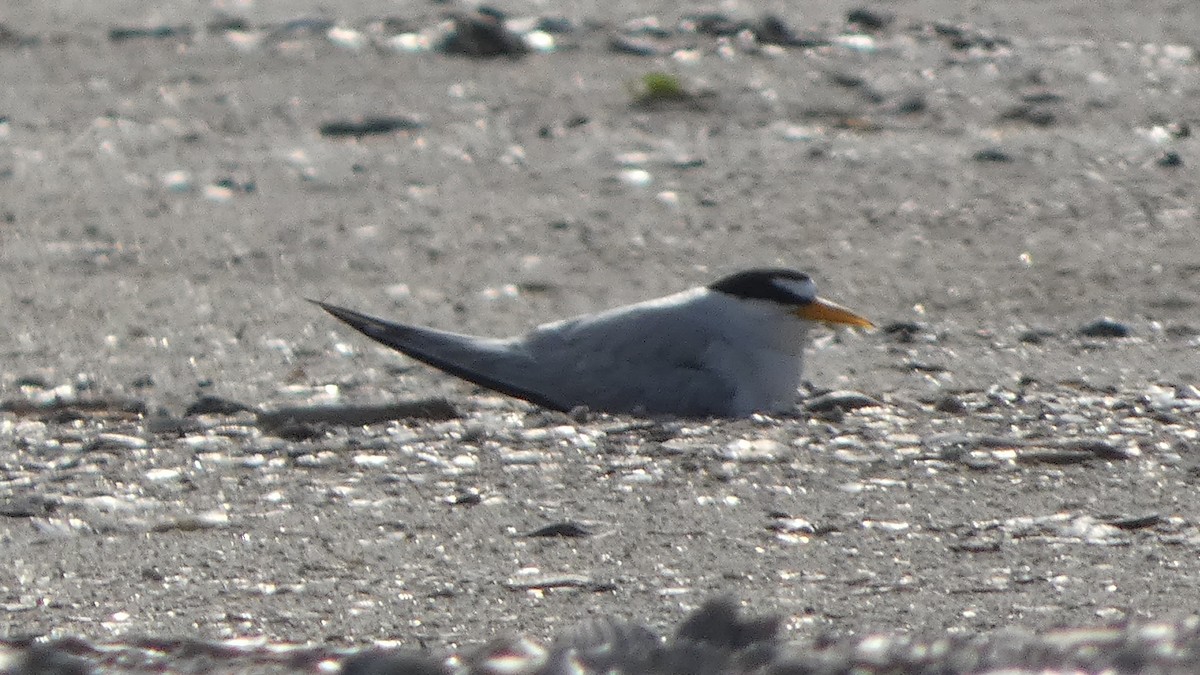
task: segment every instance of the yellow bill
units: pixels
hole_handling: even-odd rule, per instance
[[[793,312],[797,316],[803,319],[837,325],[845,325],[866,328],[875,328],[874,324],[867,319],[833,302],[821,298],[817,298],[811,302],[796,308]]]

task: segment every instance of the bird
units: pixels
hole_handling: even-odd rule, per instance
[[[873,328],[872,322],[840,305],[817,296],[815,284],[808,274],[790,269],[766,268],[736,272],[712,283],[662,297],[541,325],[523,335],[503,338],[480,337],[390,321],[315,300],[310,301],[368,337],[414,359],[479,386],[553,410],[569,412],[582,406],[593,412],[655,416],[740,418],[756,413],[783,413],[797,404],[809,331],[815,324]]]

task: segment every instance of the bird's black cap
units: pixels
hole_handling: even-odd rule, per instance
[[[811,303],[815,297],[813,283],[809,275],[798,271],[780,268],[768,268],[742,271],[723,278],[709,285],[709,289],[737,297],[770,301],[790,305],[801,305]]]

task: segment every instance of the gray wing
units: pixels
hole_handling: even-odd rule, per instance
[[[583,404],[596,411],[691,416],[729,415],[736,390],[733,383],[711,368],[710,352],[731,348],[722,336],[712,334],[709,326],[691,314],[660,310],[647,312],[634,311],[588,317],[543,326],[525,338],[525,349],[536,362],[547,381],[532,386],[542,391],[553,390],[555,398],[568,408]]]
[[[540,371],[537,365],[515,340],[481,338],[423,327],[392,322],[314,300],[309,300],[337,318],[374,340],[410,357],[480,386],[548,408],[567,411],[575,404],[565,404],[549,390],[534,387],[538,382],[530,380],[529,374]]]

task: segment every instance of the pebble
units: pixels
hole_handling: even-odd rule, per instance
[[[913,342],[916,336],[924,330],[924,326],[918,322],[908,321],[900,321],[887,324],[881,329],[883,333],[902,343],[909,343]]]
[[[582,524],[572,521],[565,521],[567,522],[556,523],[544,526],[528,533],[526,537],[542,537],[583,538],[592,536],[593,532],[588,528]]]
[[[1011,163],[1014,159],[1010,154],[998,148],[992,147],[983,149],[976,151],[971,158],[978,162],[1003,163]]]
[[[1081,327],[1078,332],[1081,336],[1096,338],[1123,338],[1131,336],[1133,332],[1129,326],[1108,317],[1103,317]]]
[[[393,134],[398,132],[419,130],[424,126],[423,122],[415,118],[407,116],[374,116],[345,120],[335,120],[322,123],[319,128],[319,132],[322,136],[334,138],[345,137],[360,139],[369,136]]]
[[[847,23],[855,25],[862,30],[873,31],[883,30],[891,26],[895,19],[895,14],[889,11],[860,7],[848,11],[846,17]]]
[[[830,412],[834,410],[849,411],[865,407],[880,405],[879,401],[865,394],[859,392],[846,390],[837,390],[813,397],[804,402],[804,409],[809,412],[818,413]]]
[[[200,415],[233,415],[245,411],[251,411],[251,407],[236,401],[212,395],[203,395],[186,407],[185,415],[189,417]]]
[[[505,15],[495,8],[481,6],[472,11],[457,11],[452,18],[452,28],[435,47],[445,53],[478,58],[519,57],[529,52],[529,48],[522,36],[507,27]]]
[[[1170,150],[1172,151],[1165,151],[1154,161],[1158,166],[1166,168],[1175,168],[1183,166],[1184,162],[1182,156],[1176,151]]]
[[[968,407],[959,397],[952,395],[946,395],[939,398],[934,405],[934,409],[940,412],[956,415],[961,415],[968,412]]]

